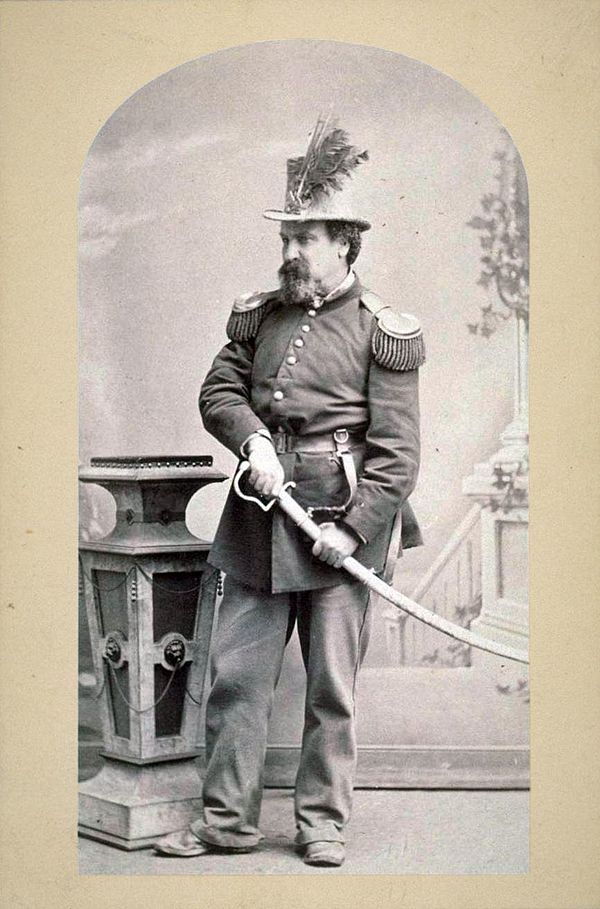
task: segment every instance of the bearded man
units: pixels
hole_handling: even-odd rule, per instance
[[[322,535],[312,546],[281,509],[265,512],[230,491],[208,561],[227,574],[212,653],[212,685],[206,712],[206,770],[203,787],[203,814],[188,830],[166,836],[155,845],[161,854],[194,856],[209,852],[248,852],[262,840],[259,823],[268,722],[285,649],[296,622],[307,676],[306,707],[299,767],[295,785],[296,841],[308,865],[339,865],[344,861],[344,829],[350,816],[356,755],[355,693],[358,670],[367,650],[371,620],[368,589],[338,569],[349,554],[380,573],[396,559],[399,547],[420,544],[420,533],[407,499],[414,488],[419,466],[418,369],[424,360],[423,338],[417,318],[396,312],[362,286],[352,267],[360,251],[362,233],[371,225],[354,211],[351,196],[353,172],[368,156],[349,144],[347,133],[319,119],[305,156],[289,160],[285,209],[265,211],[265,217],[280,222],[283,262],[277,291],[245,295],[236,300],[226,330],[231,341],[218,353],[200,391],[200,408],[205,428],[231,451],[250,462],[249,483],[266,498],[277,496],[285,481],[295,481],[294,496],[320,525]],[[402,527],[401,542],[395,540],[394,528]]]

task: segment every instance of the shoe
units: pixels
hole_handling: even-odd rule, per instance
[[[153,847],[156,853],[164,856],[185,857],[192,857],[207,854],[235,854],[252,852],[253,848],[243,847],[222,847],[204,842],[197,837],[191,829],[187,828],[167,835],[158,840]]]
[[[343,844],[339,842],[316,841],[307,844],[303,860],[305,864],[319,866],[339,866],[343,864],[345,857],[345,849]]]
[[[211,848],[196,837],[190,828],[174,832],[163,837],[156,842],[153,847],[155,852],[162,855],[173,856],[197,856],[210,852]]]

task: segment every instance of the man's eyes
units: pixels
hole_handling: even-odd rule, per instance
[[[309,235],[300,235],[293,238],[301,245],[305,245],[311,242],[314,238]],[[284,246],[288,245],[290,241],[290,238],[282,237],[281,241]]]

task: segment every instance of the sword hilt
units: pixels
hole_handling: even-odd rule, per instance
[[[295,488],[296,483],[289,481],[283,486],[279,496],[271,498],[269,502],[266,503],[256,496],[245,493],[241,490],[240,483],[243,476],[250,468],[250,463],[246,460],[241,462],[233,482],[234,489],[239,497],[255,504],[265,512],[270,511],[284,492],[293,503],[293,501],[286,491],[288,488]]]

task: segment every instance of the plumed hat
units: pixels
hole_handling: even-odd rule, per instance
[[[266,210],[263,214],[267,219],[281,221],[338,220],[352,222],[364,231],[371,227],[370,222],[357,214],[353,190],[353,173],[360,164],[368,159],[368,152],[351,145],[348,135],[331,117],[319,117],[311,137],[306,154],[302,157],[287,159],[287,184],[284,210]]]

